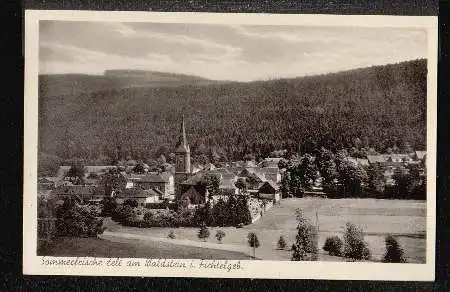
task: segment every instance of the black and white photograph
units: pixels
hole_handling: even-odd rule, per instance
[[[39,269],[62,263],[58,258],[73,259],[79,263],[104,259],[124,269],[140,265],[144,275],[152,275],[150,268],[179,268],[184,260],[202,270],[224,269],[223,275],[251,276],[259,263],[262,277],[285,277],[307,277],[308,270],[329,272],[326,267],[372,271],[423,269],[406,277],[428,277],[434,273],[435,175],[435,61],[435,18],[419,18],[416,24],[407,17],[376,21],[369,17],[369,24],[345,18],[297,17],[241,17],[207,16],[203,22],[199,12],[196,17],[146,13],[135,19],[109,16],[101,17],[94,17],[44,17],[32,25],[33,41],[26,44],[29,54],[25,103],[25,146],[33,149],[25,153],[24,226],[34,235],[23,241]],[[295,275],[296,262],[303,271]]]

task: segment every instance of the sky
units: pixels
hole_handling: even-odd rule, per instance
[[[41,21],[39,28],[39,74],[79,73],[90,74],[103,74],[104,70],[117,69],[134,69],[189,74],[217,80],[251,81],[321,74],[422,58],[427,56],[427,33],[425,29],[403,28],[330,27],[255,25],[221,25],[203,24],[96,22],[77,21]]]

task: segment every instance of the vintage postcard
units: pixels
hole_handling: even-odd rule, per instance
[[[236,14],[70,11],[25,11],[25,92],[23,270],[24,274],[173,277],[403,280],[433,281],[435,267],[435,218],[437,59],[437,17]]]

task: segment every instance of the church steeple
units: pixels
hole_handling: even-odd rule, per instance
[[[187,141],[184,117],[183,115],[180,132],[180,136],[175,148],[176,161],[175,170],[175,178],[176,182],[181,182],[187,179],[191,171],[190,148]]]
[[[187,142],[185,127],[184,114],[183,116],[181,126],[180,136],[178,142],[177,141],[175,152],[178,153],[188,153],[190,152],[189,145]]]

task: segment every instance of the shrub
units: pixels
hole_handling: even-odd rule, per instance
[[[361,228],[351,223],[347,223],[345,232],[344,237],[345,247],[344,252],[344,256],[351,259],[358,260],[362,260],[362,259],[366,260],[370,259],[370,251],[367,244],[364,240],[363,232]]]
[[[341,239],[337,236],[333,236],[331,237],[327,237],[325,243],[323,247],[323,250],[327,251],[330,255],[335,256],[340,256],[342,255],[342,251],[343,243]]]
[[[199,237],[197,238],[204,240],[202,241],[206,241],[207,237],[208,239],[210,235],[210,233],[207,227],[205,226],[207,225],[202,225],[199,231],[197,236]]]
[[[277,245],[278,249],[285,249],[286,245],[286,242],[283,236],[280,236],[279,241],[278,239]]]
[[[170,231],[168,235],[168,238],[173,239],[175,239],[175,236],[174,231]]]
[[[397,240],[393,236],[389,235],[385,238],[386,250],[386,251],[382,261],[386,263],[405,263],[406,261],[403,254],[403,250]]]
[[[225,237],[225,232],[221,230],[218,230],[215,236],[220,244],[221,242],[222,244],[222,238]]]
[[[169,210],[165,210],[154,209],[150,210],[147,210],[144,215],[144,225],[147,227],[173,227],[177,226],[178,222],[177,215],[178,214],[173,211]]]

